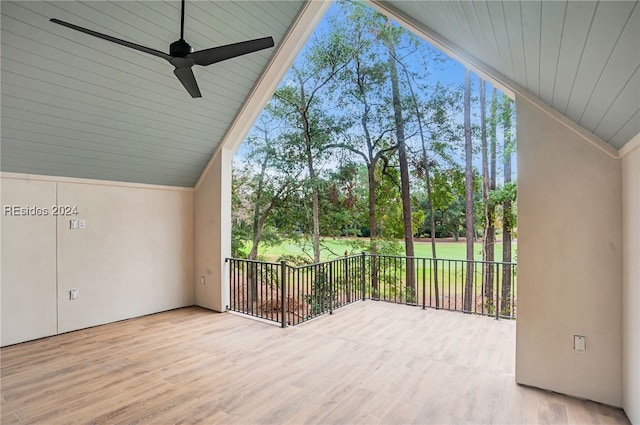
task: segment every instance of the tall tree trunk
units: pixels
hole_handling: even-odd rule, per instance
[[[470,312],[472,309],[473,285],[474,277],[474,254],[473,250],[474,236],[473,199],[473,179],[472,156],[473,152],[472,147],[471,129],[470,114],[470,72],[467,68],[465,75],[464,114],[465,152],[465,190],[466,194],[465,205],[466,248],[467,270],[465,278],[465,286],[463,306],[465,311]]]
[[[320,262],[320,242],[319,219],[319,197],[313,158],[311,133],[311,129],[307,114],[307,101],[305,93],[304,80],[299,76],[300,91],[301,97],[301,106],[299,110],[303,127],[303,132],[305,144],[305,151],[309,176],[312,188],[312,238],[314,261],[316,263]]]
[[[480,103],[481,134],[482,150],[482,189],[484,213],[483,248],[482,252],[484,264],[483,273],[483,293],[485,298],[485,305],[489,307],[492,303],[494,267],[490,262],[494,262],[494,242],[490,236],[493,220],[490,214],[491,207],[490,192],[489,158],[488,151],[487,131],[486,120],[486,82],[480,79],[480,95],[479,99]]]
[[[356,61],[357,82],[357,86],[363,106],[363,114],[361,118],[361,124],[365,137],[367,148],[367,153],[366,158],[368,177],[368,206],[369,220],[370,242],[370,252],[373,256],[371,259],[371,276],[372,298],[378,297],[378,284],[377,249],[377,229],[376,206],[376,187],[375,172],[377,159],[374,153],[374,146],[368,126],[370,110],[370,106],[367,100],[367,95],[365,87],[364,77],[361,71],[360,62]]]
[[[435,307],[439,309],[439,294],[438,271],[437,254],[435,238],[435,220],[433,204],[433,199],[431,186],[430,169],[429,159],[427,153],[426,143],[421,115],[416,96],[411,83],[411,79],[408,71],[405,65],[400,63],[402,65],[407,81],[415,111],[421,142],[422,158],[425,176],[425,180],[427,192],[427,201],[430,218],[430,234],[433,263],[433,273],[435,289],[434,291],[435,299]]]
[[[392,40],[386,42],[388,48],[390,76],[391,81],[394,112],[394,120],[396,131],[401,181],[401,189],[403,217],[405,248],[405,253],[407,257],[406,276],[406,300],[411,302],[415,301],[416,292],[415,288],[414,251],[411,202],[408,163],[406,152],[404,125],[399,85],[399,81],[395,57],[395,47]]]
[[[492,95],[490,111],[490,123],[489,134],[490,140],[488,150],[488,180],[486,188],[487,196],[496,189],[496,161],[497,127],[498,114],[497,95],[495,86],[492,91]],[[495,212],[496,206],[493,201],[488,200],[486,204],[485,215],[486,226],[485,229],[485,261],[491,262],[495,260]],[[486,274],[485,296],[487,305],[498,309],[494,299],[494,286],[497,282],[494,265],[487,265]]]
[[[377,243],[376,239],[377,235],[377,222],[375,210],[376,204],[376,196],[375,192],[376,188],[375,173],[375,163],[367,163],[369,199],[368,201],[369,217],[370,243],[370,251],[373,257],[370,257],[371,271],[371,276],[372,298],[378,298],[378,266],[376,254],[377,254]]]
[[[435,235],[435,217],[433,203],[433,199],[430,174],[430,168],[423,139],[423,161],[425,165],[425,177],[427,192],[428,205],[430,217],[430,231],[432,251],[433,265],[434,288],[435,304],[437,310],[439,307],[439,291],[438,268]]]
[[[265,173],[269,159],[269,153],[266,152],[263,160],[261,166],[255,200],[252,228],[252,246],[249,255],[249,260],[256,260],[258,255],[258,248],[264,222],[264,220],[260,226],[261,207]],[[250,263],[248,266],[247,287],[248,292],[247,297],[252,302],[251,307],[253,307],[253,303],[258,301],[257,297],[258,293],[258,280],[256,271],[254,266]],[[266,142],[267,134],[265,130],[265,140]]]
[[[258,247],[262,232],[262,227],[260,226],[261,210],[262,199],[265,175],[270,155],[268,151],[266,151],[261,166],[260,173],[258,179],[258,186],[256,191],[254,211],[252,223],[252,246],[248,258],[251,260],[256,260],[258,256]],[[265,145],[268,145],[268,135],[267,131],[264,131]]]
[[[503,118],[504,144],[504,182],[505,186],[511,182],[511,150],[512,146],[511,135],[511,100],[505,96],[503,111],[504,119]],[[511,248],[512,231],[513,223],[511,223],[511,200],[506,196],[503,206],[503,263],[511,262],[512,253]],[[508,316],[511,312],[510,304],[511,284],[511,268],[505,265],[503,272],[501,313]]]

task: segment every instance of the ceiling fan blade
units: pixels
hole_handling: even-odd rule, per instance
[[[194,75],[192,70],[189,66],[185,68],[175,68],[174,73],[189,93],[193,98],[197,98],[202,97]]]
[[[53,18],[49,21],[67,27],[74,30],[82,32],[95,37],[99,38],[124,46],[162,58],[169,61],[172,57],[163,52],[140,45],[91,30]]]
[[[217,47],[198,51],[185,56],[193,60],[195,64],[205,66],[222,61],[257,51],[269,48],[274,46],[274,42],[272,37],[266,37],[264,38],[256,39]]]

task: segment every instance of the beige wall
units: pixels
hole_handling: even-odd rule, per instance
[[[222,148],[218,152],[196,188],[195,197],[195,266],[196,280],[195,301],[197,305],[221,312],[225,311],[228,304],[228,270],[224,259],[231,256],[231,195],[232,161],[233,155],[230,149]],[[201,281],[204,276],[205,284]]]
[[[620,160],[610,156],[521,97],[517,97],[518,171],[518,208],[519,212],[518,235],[518,310],[516,356],[516,380],[521,383],[618,406],[622,404],[622,205]],[[573,351],[573,338],[575,334],[586,336],[587,352]]]
[[[623,227],[624,231],[623,242],[624,252],[623,267],[623,406],[632,423],[640,424],[640,279],[640,147],[636,147],[633,151],[626,154],[622,159],[623,189]]]
[[[2,345],[8,344],[189,305],[194,304],[193,273],[193,191],[189,189],[120,184],[52,178],[49,182],[35,176],[25,179],[2,177],[2,204],[34,205],[50,209],[53,204],[77,206],[79,214],[73,218],[86,220],[86,230],[69,230],[69,217],[2,217]],[[76,301],[69,300],[69,291],[72,287],[80,291]]]
[[[0,289],[1,301],[1,346],[51,335],[57,333],[56,270],[56,218],[52,216],[13,216],[5,215],[4,206],[18,205],[23,206],[50,206],[56,204],[56,183],[52,182],[0,179],[0,185],[2,213],[1,222],[1,285]]]

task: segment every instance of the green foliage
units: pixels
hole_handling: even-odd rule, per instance
[[[514,230],[517,226],[517,186],[516,182],[509,182],[504,185],[499,187],[494,191],[490,192],[490,202],[494,203],[494,205],[502,206],[507,201],[511,202],[511,207],[507,213],[508,222],[502,224],[509,226],[509,230]]]
[[[306,265],[311,264],[310,259],[306,256],[302,255],[290,254],[284,254],[279,257],[277,262],[284,261],[290,266],[294,266],[294,267]]]
[[[243,145],[241,160],[234,164],[232,204],[232,249],[234,257],[250,255],[252,241],[257,238],[262,250],[292,240],[299,245],[299,259],[285,257],[295,265],[313,258],[312,237],[351,237],[347,251],[354,253],[370,250],[373,242],[377,253],[401,254],[403,246],[396,239],[404,234],[396,133],[390,78],[387,43],[393,43],[399,79],[400,98],[411,177],[412,222],[415,236],[430,235],[429,212],[426,193],[423,145],[431,180],[436,237],[457,237],[464,231],[465,174],[461,164],[463,156],[462,89],[459,84],[433,81],[429,73],[448,59],[364,3],[357,1],[342,1],[332,7],[328,25],[322,26],[286,75]],[[491,97],[487,122],[488,137],[497,145],[499,159],[515,151],[515,111],[507,97]],[[490,202],[500,210],[507,199],[513,202],[506,219],[508,228],[516,229],[516,183],[509,183],[491,194]],[[369,170],[373,171],[376,201],[374,212],[377,235],[373,241],[358,238],[372,235],[369,220]],[[474,201],[477,211],[483,211],[478,172],[474,171]],[[346,248],[321,240],[332,256],[343,255]],[[476,234],[484,226],[482,214],[475,214]],[[314,193],[317,197],[318,215],[314,215]],[[320,235],[314,235],[314,220],[320,229]],[[496,214],[499,226],[503,214]]]
[[[304,295],[304,299],[310,306],[311,312],[314,316],[328,312],[332,307],[332,303],[335,303],[335,294],[333,294],[330,287],[331,283],[323,269],[319,269],[319,271],[315,273],[312,282],[312,289],[310,294]]]

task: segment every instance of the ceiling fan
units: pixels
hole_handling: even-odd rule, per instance
[[[194,98],[202,97],[192,70],[193,65],[207,66],[219,62],[275,46],[272,37],[267,37],[235,43],[194,52],[192,47],[184,40],[184,22],[185,0],[182,0],[180,39],[170,44],[169,54],[81,27],[53,18],[50,21],[77,31],[118,44],[165,59],[175,67],[174,73],[190,95]]]

